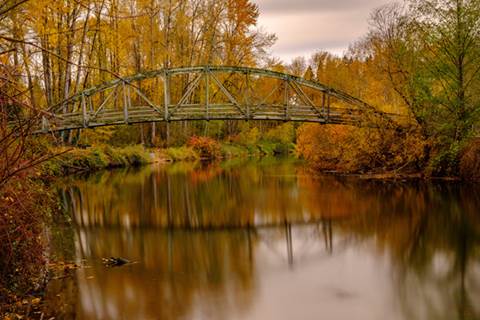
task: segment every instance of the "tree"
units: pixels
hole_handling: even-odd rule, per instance
[[[435,136],[439,143],[449,146],[455,146],[465,141],[472,132],[472,128],[478,119],[480,96],[477,92],[480,82],[479,56],[480,50],[479,34],[480,20],[480,2],[476,0],[443,0],[439,1],[423,0],[408,0],[405,6],[394,4],[378,9],[372,16],[372,28],[368,40],[373,53],[378,59],[378,65],[390,80],[391,84],[403,99],[427,137]]]
[[[480,37],[480,2],[476,0],[407,0],[404,6],[396,4],[385,6],[375,11],[372,17],[372,27],[367,40],[372,53],[378,61],[378,66],[388,78],[392,86],[401,97],[422,130],[425,137],[433,140],[437,156],[435,161],[442,167],[454,166],[459,152],[473,132],[473,127],[478,121],[478,113],[480,105],[480,97],[478,90],[480,83]]]
[[[480,40],[479,36],[480,28],[480,0],[445,0],[441,1],[423,0],[411,0],[411,12],[416,12],[414,19],[414,27],[425,46],[421,61],[425,67],[428,81],[433,85],[423,92],[429,95],[440,113],[440,120],[442,124],[438,129],[445,135],[446,143],[459,143],[465,140],[470,135],[473,124],[478,120],[477,115],[480,104],[480,97],[478,90],[480,83]]]

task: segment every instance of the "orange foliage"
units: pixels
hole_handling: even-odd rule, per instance
[[[203,159],[217,159],[221,157],[221,147],[219,143],[215,140],[209,137],[192,136],[188,142],[188,146],[192,147],[199,155]]]
[[[420,134],[415,132],[401,133],[391,130],[379,128],[361,128],[342,126],[323,126],[316,124],[304,124],[297,129],[297,154],[309,161],[317,170],[334,170],[350,172],[381,171],[392,170],[417,171],[425,158],[424,151],[426,142],[422,139]]]
[[[461,177],[467,180],[480,180],[480,139],[476,138],[466,148],[463,152],[460,157],[459,169]]]
[[[339,169],[339,163],[343,153],[342,146],[344,146],[349,135],[349,128],[345,126],[334,126],[328,127],[310,123],[300,126],[297,131],[297,153],[304,158],[313,164],[316,168],[326,170],[334,170]]]

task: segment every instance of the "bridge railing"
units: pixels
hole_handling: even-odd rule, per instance
[[[38,130],[43,132],[87,128],[108,125],[113,125],[160,121],[211,120],[268,120],[314,122],[325,124],[363,125],[365,121],[374,121],[380,119],[394,122],[398,115],[383,113],[359,99],[346,93],[313,81],[278,72],[253,68],[203,66],[151,71],[120,79],[116,79],[85,90],[49,109],[51,116],[44,116]]]

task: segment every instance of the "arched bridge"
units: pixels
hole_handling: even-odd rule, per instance
[[[267,120],[313,122],[330,124],[364,125],[365,121],[380,117],[393,121],[396,115],[379,112],[366,103],[346,93],[316,82],[283,73],[256,68],[217,66],[203,66],[166,69],[141,73],[129,77],[116,79],[82,91],[50,109],[49,115],[43,117],[37,132],[47,132],[113,125],[166,121],[203,120]]]

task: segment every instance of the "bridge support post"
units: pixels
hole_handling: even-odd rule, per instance
[[[327,121],[329,121],[330,114],[331,98],[330,93],[327,97]]]
[[[165,72],[163,77],[164,87],[164,120],[168,122],[169,120],[169,110],[168,110],[170,103],[170,93],[169,76],[168,72]]]
[[[323,91],[322,96],[322,113],[326,124],[327,123],[328,123],[330,115],[331,96],[330,95],[328,91],[327,92]]]
[[[123,109],[124,117],[124,121],[127,125],[129,122],[129,116],[128,111],[130,103],[130,99],[129,88],[126,84],[127,83],[123,82],[123,88],[124,104]]]
[[[327,121],[325,114],[325,109],[326,99],[326,95],[324,91],[322,93],[322,114],[325,121],[326,123]]]
[[[247,121],[250,120],[251,116],[250,105],[251,99],[250,94],[251,96],[250,85],[250,79],[249,72],[245,72],[246,90],[245,96],[246,106],[246,113]]]
[[[49,126],[47,118],[44,116],[42,116],[42,122],[41,124],[42,128],[42,132],[46,133],[48,132],[48,128]]]
[[[289,119],[289,93],[290,79],[287,77],[284,82],[285,86],[284,96],[285,102],[285,119],[283,120],[288,121]]]
[[[83,127],[86,128],[88,127],[88,121],[89,121],[87,112],[87,108],[85,99],[85,95],[83,94],[82,93],[81,103],[82,113],[82,117]]]
[[[208,122],[209,120],[209,103],[210,105],[209,98],[209,90],[210,76],[210,72],[208,67],[206,67],[205,70],[205,95],[206,113],[206,118]]]

